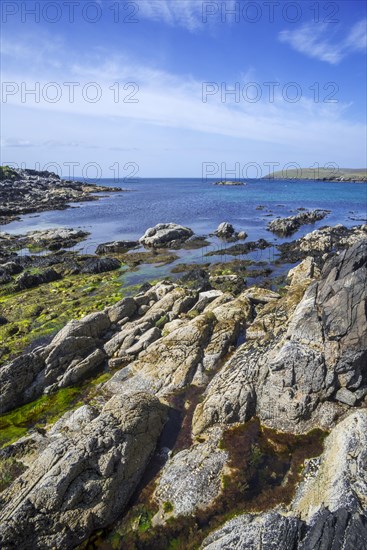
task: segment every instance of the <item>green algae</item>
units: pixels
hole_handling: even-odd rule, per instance
[[[124,294],[119,272],[87,275],[78,274],[65,277],[61,280],[41,285],[35,288],[10,294],[3,293],[0,297],[0,312],[8,319],[8,323],[0,327],[0,363],[4,362],[34,346],[41,345],[47,341],[70,320],[80,318],[90,313],[101,310],[123,298]]]
[[[78,388],[64,388],[53,394],[49,395],[44,395],[32,402],[22,406],[12,411],[0,416],[0,448],[10,444],[26,434],[30,428],[36,425],[38,428],[53,423],[61,417],[64,413],[77,407],[83,404],[79,401],[80,391]]]

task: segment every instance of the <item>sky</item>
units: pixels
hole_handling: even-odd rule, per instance
[[[366,2],[361,0],[296,2],[281,0],[236,1],[182,0],[26,0],[1,0],[1,164],[56,171],[65,177],[111,178],[156,177],[210,177],[229,179],[264,176],[274,169],[332,166],[366,168]]]

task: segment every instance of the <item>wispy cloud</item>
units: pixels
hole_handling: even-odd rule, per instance
[[[138,0],[137,5],[139,9],[138,17],[152,20],[162,22],[171,26],[179,26],[187,29],[192,32],[203,26],[203,9],[205,9],[205,3],[199,0]],[[234,9],[235,0],[226,0],[228,10],[230,11]]]
[[[367,21],[364,19],[355,24],[344,39],[338,41],[327,38],[332,32],[332,28],[330,24],[322,24],[308,23],[295,30],[284,30],[279,33],[279,40],[290,45],[293,49],[310,57],[335,65],[341,62],[347,56],[353,52],[362,52],[366,50],[367,34]]]

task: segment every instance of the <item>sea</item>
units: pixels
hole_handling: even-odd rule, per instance
[[[147,229],[159,223],[174,222],[191,228],[195,234],[207,236],[210,245],[202,249],[177,251],[179,259],[167,266],[153,265],[143,265],[128,277],[129,284],[167,275],[175,264],[231,260],[231,255],[205,257],[206,252],[227,246],[213,235],[220,222],[226,221],[232,223],[236,231],[245,231],[248,235],[246,241],[254,241],[263,238],[273,244],[273,249],[262,251],[263,257],[259,259],[259,253],[252,253],[245,258],[270,261],[277,255],[275,246],[280,243],[298,238],[315,229],[328,225],[342,224],[349,227],[367,222],[367,184],[360,182],[330,182],[307,180],[247,180],[243,186],[214,186],[215,180],[204,181],[200,178],[141,178],[133,182],[120,180],[102,179],[95,183],[102,185],[120,187],[127,192],[98,194],[99,200],[72,204],[69,209],[25,215],[19,220],[1,227],[2,231],[15,234],[23,234],[29,231],[59,227],[80,228],[90,233],[89,239],[77,245],[76,250],[93,254],[98,244],[118,240],[138,240]],[[314,224],[302,226],[298,232],[287,238],[279,238],[267,230],[268,223],[276,217],[284,217],[297,214],[299,208],[331,210],[326,218]]]

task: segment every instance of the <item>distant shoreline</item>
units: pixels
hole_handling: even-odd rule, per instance
[[[305,180],[331,182],[341,182],[339,183],[348,182],[367,182],[367,169],[363,168],[359,169],[355,168],[340,168],[336,166],[334,167],[331,166],[322,168],[320,167],[314,169],[312,168],[299,168],[276,171],[261,178],[261,179],[282,180]]]

